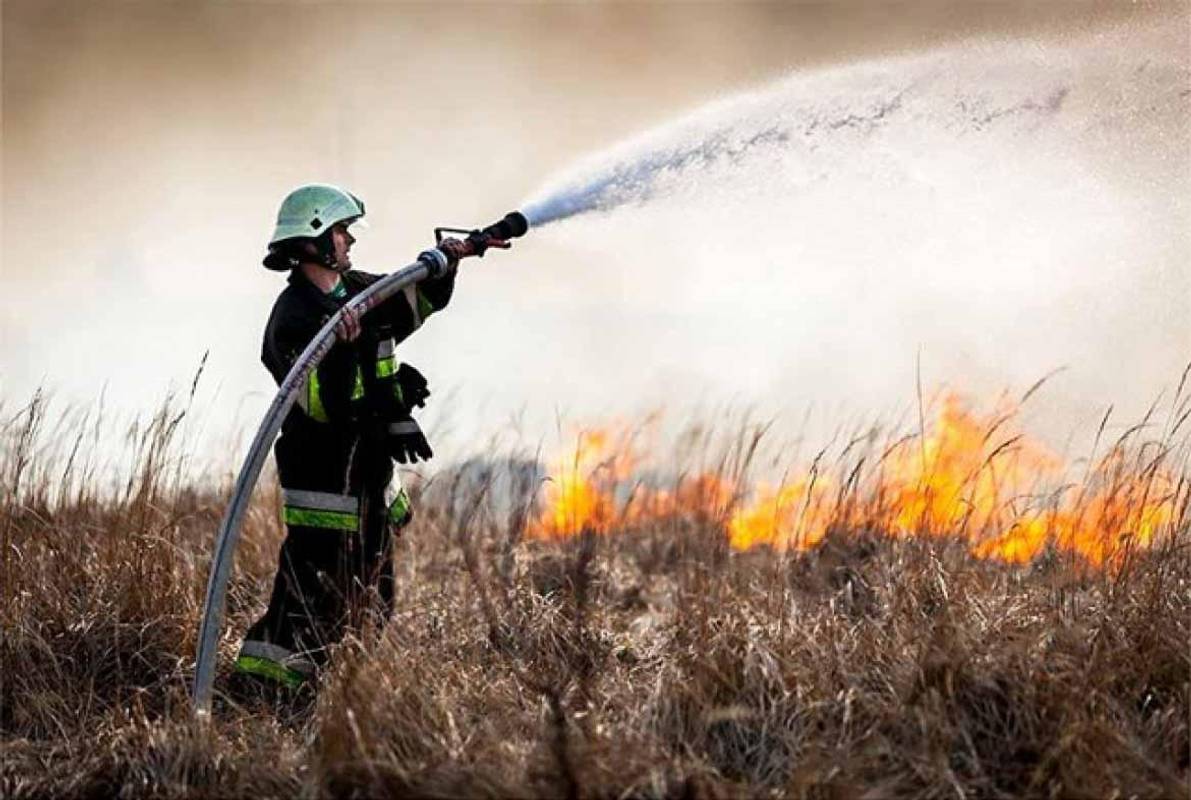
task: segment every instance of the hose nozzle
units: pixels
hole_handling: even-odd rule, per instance
[[[504,241],[523,236],[528,231],[529,225],[527,218],[520,211],[513,211],[506,214],[504,218],[479,232],[481,236]]]
[[[465,229],[440,227],[435,229],[436,243],[441,243],[445,234],[461,234],[466,248],[465,256],[473,255],[482,257],[489,247],[508,249],[510,239],[521,237],[527,232],[529,225],[526,216],[517,210],[507,214],[500,220],[482,229]]]

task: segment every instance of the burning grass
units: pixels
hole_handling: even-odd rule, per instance
[[[250,513],[231,593],[219,702],[208,726],[190,720],[187,689],[210,545],[227,494],[226,478],[184,478],[178,415],[167,410],[128,431],[132,454],[118,484],[102,478],[86,450],[99,421],[46,425],[44,401],[4,415],[0,667],[0,792],[5,796],[566,796],[573,797],[782,795],[860,797],[1184,796],[1191,787],[1191,591],[1184,402],[1110,442],[1100,436],[1094,457],[1071,465],[1015,428],[1010,406],[984,413],[952,396],[926,409],[915,432],[863,431],[765,486],[756,480],[764,430],[743,425],[721,444],[708,430],[689,431],[672,457],[647,462],[642,429],[584,435],[539,490],[536,461],[513,457],[470,461],[418,486],[418,516],[398,550],[399,610],[391,623],[368,625],[340,647],[315,702],[233,694],[225,671],[237,638],[265,600],[281,532],[275,491],[261,490]]]
[[[1026,565],[1050,548],[1093,567],[1118,566],[1136,549],[1151,547],[1159,533],[1170,528],[1186,507],[1188,486],[1180,470],[1187,452],[1170,441],[1186,418],[1170,419],[1164,439],[1131,447],[1131,438],[1148,427],[1149,420],[1129,430],[1075,482],[1069,481],[1073,466],[1040,442],[1014,428],[1019,405],[1002,398],[990,413],[978,413],[964,397],[950,391],[941,396],[936,415],[914,436],[900,436],[874,428],[853,437],[829,465],[823,450],[806,469],[785,476],[781,484],[749,486],[744,477],[752,455],[735,451],[709,471],[679,475],[671,488],[639,483],[641,469],[657,467],[641,457],[640,428],[586,431],[578,435],[573,454],[557,466],[557,480],[546,488],[547,506],[528,530],[533,537],[561,539],[586,529],[605,533],[691,515],[722,523],[732,549],[770,548],[804,550],[818,546],[831,531],[877,530],[896,537],[958,538],[967,542],[973,556]],[[757,447],[755,438],[742,442],[749,449]]]

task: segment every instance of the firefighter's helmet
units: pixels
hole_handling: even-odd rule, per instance
[[[271,246],[283,241],[299,238],[317,238],[335,224],[358,219],[365,215],[364,203],[353,194],[333,185],[321,184],[310,184],[295,189],[283,200],[278,213],[275,229],[269,242]]]

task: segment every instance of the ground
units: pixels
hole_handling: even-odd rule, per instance
[[[214,714],[206,723],[193,719],[187,695],[210,548],[228,493],[217,479],[198,485],[167,465],[169,417],[139,431],[146,443],[126,485],[111,487],[51,465],[18,418],[6,430],[3,514],[3,703],[0,709],[0,792],[6,797],[86,796],[719,797],[1176,797],[1191,789],[1191,558],[1184,524],[1169,538],[1095,568],[1067,552],[1050,551],[1024,565],[979,559],[967,544],[949,536],[909,537],[858,527],[834,528],[810,550],[732,549],[716,515],[679,513],[553,540],[528,537],[524,509],[484,493],[485,480],[439,478],[418,486],[418,516],[397,547],[398,613],[387,625],[373,619],[340,646],[315,695],[254,697],[228,675],[238,637],[265,601],[281,534],[276,492],[266,479],[249,514],[231,591]]]

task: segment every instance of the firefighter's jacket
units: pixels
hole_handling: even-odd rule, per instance
[[[446,306],[454,290],[454,272],[437,279],[428,279],[395,295],[370,311],[361,319],[361,334],[354,343],[337,341],[303,387],[284,422],[274,451],[284,496],[286,523],[292,525],[352,530],[358,526],[361,496],[384,490],[393,476],[384,433],[392,418],[406,413],[395,378],[398,364],[393,348],[416,330],[428,315]],[[348,294],[338,300],[324,293],[297,270],[292,270],[288,285],[274,304],[264,335],[262,361],[280,385],[300,354],[326,322],[344,304],[381,276],[352,270],[342,275]]]

